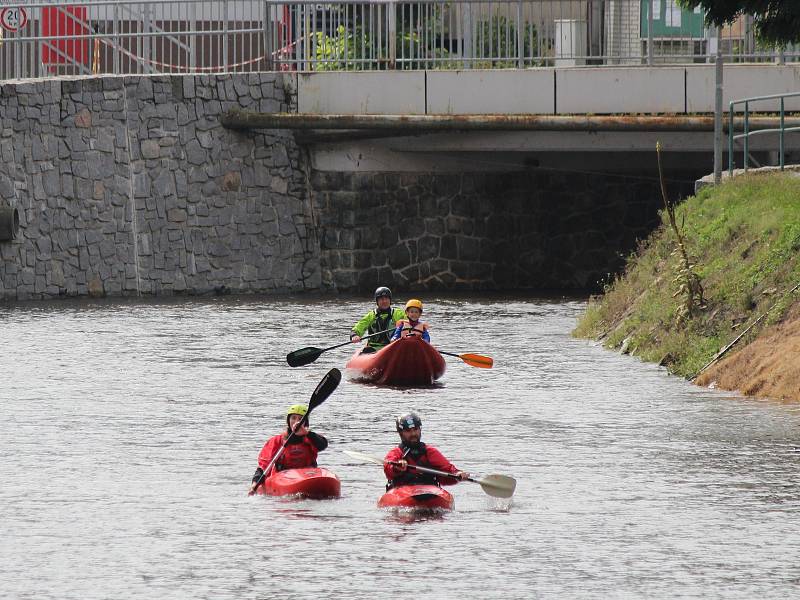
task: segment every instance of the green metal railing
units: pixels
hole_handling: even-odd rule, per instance
[[[785,102],[787,98],[800,97],[800,92],[760,96],[731,101],[729,105],[728,147],[729,159],[729,175],[733,175],[734,165],[734,144],[736,140],[743,139],[743,166],[745,173],[748,169],[749,145],[749,136],[773,133],[779,133],[779,155],[780,169],[784,171],[785,161],[785,132],[800,132],[800,126],[790,127],[785,127]],[[766,101],[767,100],[779,100],[780,107],[779,112],[780,125],[776,128],[761,129],[750,131],[749,117],[750,113],[750,104],[754,102]],[[743,132],[739,134],[734,134],[734,124],[735,106],[744,104],[743,121]]]

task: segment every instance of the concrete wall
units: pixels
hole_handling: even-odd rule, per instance
[[[271,112],[293,110],[293,80],[276,73],[238,76],[140,76],[49,80],[1,85],[0,94],[0,203],[18,208],[22,227],[16,240],[0,243],[0,299],[21,299],[94,294],[122,295],[196,293],[219,291],[289,291],[319,288],[320,276],[303,162],[291,134],[283,132],[245,134],[228,131],[218,123],[221,112],[235,106]]]
[[[540,68],[520,70],[499,70],[379,72],[341,73],[328,72],[300,74],[298,80],[298,104],[300,113],[343,114],[596,114],[712,113],[714,109],[715,88],[713,64],[682,67],[604,67]],[[800,65],[724,65],[725,111],[730,100],[754,96],[800,91]],[[800,110],[800,98],[786,102],[787,110]],[[775,112],[777,103],[763,106],[761,110]]]

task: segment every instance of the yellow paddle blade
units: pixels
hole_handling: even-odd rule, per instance
[[[493,365],[493,360],[491,357],[474,354],[461,354],[457,356],[462,359],[466,363],[474,367],[490,369]]]

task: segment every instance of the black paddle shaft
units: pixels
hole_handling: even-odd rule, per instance
[[[306,347],[289,353],[286,358],[287,362],[290,367],[297,367],[306,365],[315,361],[323,353],[327,351],[345,346],[354,342],[349,341],[326,348],[322,349],[314,347]],[[394,329],[388,329],[383,331],[378,332],[362,337],[361,340],[366,339],[386,333],[390,331],[394,331]]]

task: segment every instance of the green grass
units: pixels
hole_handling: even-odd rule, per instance
[[[739,344],[750,342],[767,325],[778,321],[800,294],[784,296],[800,279],[800,179],[787,174],[754,174],[739,177],[716,188],[707,188],[676,207],[676,218],[696,273],[700,276],[707,306],[688,319],[678,318],[682,296],[673,297],[679,286],[673,280],[680,265],[675,237],[662,210],[662,224],[628,261],[624,273],[608,286],[602,296],[592,300],[573,333],[577,337],[601,339],[608,348],[620,348],[626,339],[628,352],[645,360],[663,364],[674,374],[691,377],[721,349],[762,314],[770,310],[769,316],[750,331]]]

